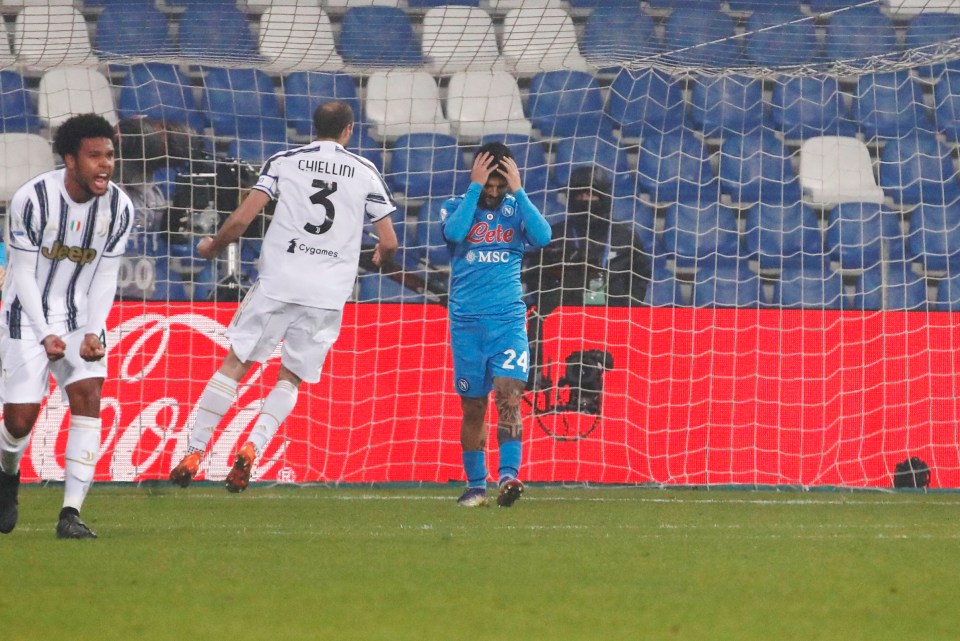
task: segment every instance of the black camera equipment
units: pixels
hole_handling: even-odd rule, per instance
[[[533,376],[530,387],[531,398],[527,398],[537,422],[543,431],[557,440],[576,440],[584,438],[595,430],[602,417],[603,374],[615,368],[613,356],[608,352],[594,349],[573,352],[566,357],[563,373],[555,385],[543,371],[549,371],[551,363],[547,363]],[[594,417],[590,423],[572,422],[568,417],[573,414]],[[558,415],[559,419],[552,427],[542,418],[546,415]]]

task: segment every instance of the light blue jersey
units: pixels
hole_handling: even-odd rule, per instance
[[[441,211],[441,226],[451,254],[451,285],[449,303],[449,313],[452,318],[525,318],[526,311],[520,275],[525,246],[527,242],[537,248],[550,240],[550,227],[522,190],[513,195],[505,195],[499,206],[492,211],[482,209],[476,204],[483,186],[473,183],[464,195],[446,200]],[[450,231],[451,224],[459,230],[468,229],[465,238],[456,241],[458,234]]]

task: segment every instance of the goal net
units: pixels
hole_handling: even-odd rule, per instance
[[[95,111],[118,125],[118,181],[139,204],[109,330],[110,374],[104,390],[104,438],[97,480],[163,480],[184,453],[200,392],[227,352],[224,330],[257,274],[261,239],[272,218],[269,208],[217,262],[196,257],[196,241],[215,230],[255,181],[265,158],[311,140],[313,109],[334,97],[352,104],[357,121],[349,147],[379,167],[399,204],[393,222],[402,246],[393,266],[378,271],[369,260],[375,237],[367,236],[355,293],[319,384],[303,386],[296,408],[258,462],[252,480],[289,483],[461,482],[459,399],[454,389],[447,317],[450,259],[438,222],[444,200],[465,190],[475,148],[489,140],[507,143],[523,170],[524,189],[555,229],[551,245],[526,253],[523,276],[531,335],[530,390],[525,394],[522,477],[528,481],[618,484],[891,487],[896,464],[917,456],[931,467],[932,487],[960,488],[958,369],[960,294],[960,215],[957,144],[960,133],[960,2],[950,0],[843,1],[487,0],[446,5],[427,0],[51,2],[3,9],[12,47],[1,52],[3,201],[26,179],[58,164],[48,140],[71,114]],[[280,351],[244,381],[206,456],[200,479],[221,481],[276,377]],[[24,465],[25,480],[61,479],[67,409],[56,389],[46,402]],[[497,416],[490,408],[491,444]]]

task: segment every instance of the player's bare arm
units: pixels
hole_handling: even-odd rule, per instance
[[[385,216],[374,223],[374,227],[379,237],[379,241],[374,249],[372,260],[375,266],[379,267],[391,261],[394,254],[398,248],[398,240],[396,236],[390,216]]]
[[[79,351],[81,358],[87,361],[96,361],[102,359],[105,355],[105,350],[98,335],[91,333],[87,333],[81,343]]]
[[[47,336],[43,339],[42,344],[46,352],[48,360],[52,362],[62,359],[65,355],[66,345],[64,341],[57,335],[52,334]]]
[[[198,243],[197,252],[201,257],[208,259],[216,258],[227,246],[238,240],[243,233],[269,201],[269,196],[264,192],[254,188],[220,228],[214,237],[205,237]]]
[[[522,189],[521,177],[519,167],[513,158],[503,158],[500,163],[499,167],[499,171],[505,178],[509,189],[513,194]]]

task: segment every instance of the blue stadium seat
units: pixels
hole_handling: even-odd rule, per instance
[[[746,212],[743,241],[746,256],[758,260],[760,269],[770,269],[781,270],[787,265],[797,266],[813,260],[823,261],[823,240],[817,216],[809,206],[800,202],[781,205],[759,202]]]
[[[225,59],[254,61],[258,59],[257,45],[245,14],[233,4],[199,3],[188,6],[182,15],[179,24],[180,55],[190,58],[221,60]]]
[[[904,41],[905,50],[920,49],[925,53],[934,54],[938,49],[937,45],[955,39],[960,32],[960,14],[952,13],[929,12],[925,11],[913,17],[906,30]],[[915,67],[916,72],[920,77],[928,79],[938,78],[950,65],[956,67],[957,61],[947,63],[939,63],[931,65],[922,65]]]
[[[670,10],[675,11],[677,10],[700,9],[712,11],[721,9],[721,0],[648,0],[647,3],[651,9],[661,11]]]
[[[352,135],[346,146],[347,150],[358,154],[373,163],[379,172],[384,173],[384,157],[382,144],[372,137],[369,132],[370,125],[363,123],[355,123]]]
[[[746,25],[745,54],[755,64],[773,68],[781,66],[800,65],[816,61],[821,54],[815,25],[813,19],[804,17],[797,2],[791,2],[791,7],[758,8],[748,19]],[[758,1],[758,5],[768,4]]]
[[[289,149],[285,127],[272,120],[264,120],[259,138],[241,138],[231,140],[228,144],[227,152],[230,157],[240,159],[259,167],[271,156]]]
[[[166,16],[151,3],[142,1],[111,4],[107,6],[97,19],[93,49],[100,59],[122,56],[160,57],[173,55],[176,51],[169,38],[169,26]]]
[[[773,130],[759,130],[746,136],[733,135],[725,138],[720,149],[719,176],[721,190],[737,203],[754,203],[760,201],[788,204],[797,202],[802,198],[799,180],[792,168],[789,152],[780,139],[773,135]]]
[[[35,108],[25,88],[23,78],[17,71],[0,69],[0,133],[37,133],[40,127],[40,121]]]
[[[770,110],[771,119],[777,129],[782,132],[787,139],[803,139],[816,136],[829,135],[852,136],[856,133],[856,127],[850,118],[835,78],[828,76],[799,76],[780,77],[773,85]]]
[[[935,117],[937,129],[945,136],[948,141],[955,143],[960,142],[960,70],[947,69],[942,74],[934,86]]]
[[[571,8],[578,9],[594,9],[594,10],[612,7],[617,8],[634,8],[639,5],[636,0],[568,0]]]
[[[879,263],[883,254],[883,213],[881,205],[873,203],[847,202],[837,204],[831,211],[828,218],[826,233],[826,244],[830,257],[838,262],[840,270],[860,270],[867,269]]]
[[[430,267],[447,267],[450,263],[450,254],[441,230],[440,219],[440,211],[446,198],[429,199],[421,206],[416,226],[415,242],[417,249]]]
[[[205,127],[205,119],[196,108],[190,81],[175,65],[155,62],[130,65],[119,92],[118,109],[121,119],[142,116],[165,122],[174,122],[188,124],[194,131],[201,132]]]
[[[358,277],[358,286],[357,301],[361,303],[371,302],[380,303],[415,303],[419,304],[426,302],[422,295],[404,285],[388,275],[372,272],[374,273],[361,273]]]
[[[883,265],[866,270],[857,281],[853,301],[853,308],[859,310],[907,310],[926,311],[928,308],[926,279],[913,271],[909,263],[899,262],[885,263],[886,273]]]
[[[648,130],[661,133],[673,131],[683,125],[685,105],[682,83],[664,71],[653,67],[640,71],[635,71],[624,68],[615,77],[610,87],[606,110],[611,119],[619,126],[621,138],[636,138],[644,136]]]
[[[313,113],[319,105],[332,100],[347,102],[353,110],[355,121],[364,122],[362,107],[353,77],[343,73],[310,72],[302,71],[289,74],[283,80],[285,112],[288,126],[294,129],[297,136],[311,136],[313,131],[312,121]]]
[[[729,260],[708,261],[698,265],[693,288],[693,305],[697,307],[722,307],[755,308],[764,306],[763,292],[761,279],[743,261]]]
[[[640,11],[639,3],[634,2],[628,5],[607,5],[595,8],[588,17],[580,41],[580,47],[584,57],[591,63],[603,69],[613,66],[634,63],[662,50],[653,19]]]
[[[950,204],[960,200],[960,185],[954,165],[952,150],[933,135],[925,132],[918,132],[903,138],[894,138],[886,141],[879,159],[879,184],[898,205],[916,205],[920,203],[937,204]]]
[[[880,11],[877,6],[870,7],[857,7],[831,15],[825,34],[825,53],[829,60],[843,61],[856,66],[862,65],[867,58],[896,53],[899,49],[896,30],[891,19]]]
[[[764,123],[763,96],[762,84],[759,79],[736,75],[722,75],[720,76],[696,76],[692,81],[689,111],[689,120],[708,137],[715,137],[730,133],[748,133],[756,130]]]
[[[785,268],[781,273],[779,280],[774,283],[773,305],[786,308],[842,309],[848,306],[843,294],[843,283],[840,274],[831,270],[828,264],[808,265],[801,268]]]
[[[555,182],[562,187],[568,185],[570,174],[576,166],[592,166],[600,168],[613,178],[614,195],[633,195],[635,191],[635,179],[631,171],[627,150],[612,136],[579,136],[560,139],[555,148],[554,173]]]
[[[203,108],[216,136],[256,140],[277,140],[276,134],[281,128],[285,133],[285,123],[280,112],[279,102],[270,76],[261,70],[250,68],[221,68],[207,67],[204,74]]]
[[[441,134],[407,134],[397,138],[390,154],[390,169],[385,178],[392,190],[408,199],[435,198],[446,198],[462,192],[469,185],[469,173],[465,165],[462,152],[455,137]]]
[[[709,160],[710,152],[701,138],[691,130],[681,129],[667,134],[651,134],[643,138],[639,150],[637,175],[638,191],[647,194],[650,199],[656,202],[698,202],[704,193],[716,194],[717,183]]]
[[[800,0],[728,0],[727,4],[730,11],[739,13],[748,12],[763,12],[767,11],[778,12],[787,12],[799,10]]]
[[[956,205],[948,206],[921,204],[911,212],[908,239],[909,249],[927,272],[938,272],[948,270],[952,273],[960,273],[960,208]]]
[[[941,280],[938,284],[937,291],[937,308],[941,311],[960,312],[960,271]]]
[[[648,286],[644,302],[652,307],[664,307],[687,306],[682,286],[673,273],[667,266],[665,259],[654,259],[651,271],[651,280]]]
[[[673,63],[684,65],[704,65],[724,67],[736,66],[740,59],[740,49],[741,39],[735,37],[735,24],[732,18],[716,9],[705,7],[677,7],[665,21],[663,41],[664,50],[668,52],[667,57]]]
[[[860,0],[807,0],[811,11],[815,13],[824,13],[857,6],[863,4]]]
[[[412,9],[427,9],[440,6],[458,6],[479,7],[479,0],[407,0],[407,6]]]
[[[740,257],[739,240],[736,216],[732,210],[715,202],[704,202],[700,204],[676,203],[668,207],[665,215],[661,237],[661,246],[666,253],[674,257],[677,267],[686,268],[692,267],[700,263],[728,259],[734,259]]]
[[[353,6],[348,9],[344,15],[340,31],[340,53],[345,63],[355,65],[369,67],[419,67],[423,65],[421,49],[415,36],[410,19],[402,9],[396,7],[380,6]]]
[[[934,126],[924,103],[922,86],[908,71],[902,70],[894,72],[881,72],[861,75],[858,79],[856,91],[852,98],[851,114],[866,139],[899,137],[912,133],[914,129],[934,130]]]
[[[558,70],[537,73],[532,78],[529,86],[527,111],[530,122],[546,137],[584,136],[613,132],[613,122],[608,119],[604,111],[604,99],[599,83],[591,74],[583,71]]]

